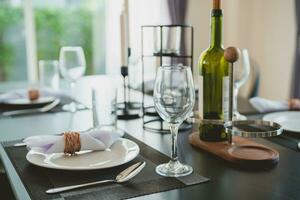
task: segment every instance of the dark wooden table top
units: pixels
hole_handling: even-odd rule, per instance
[[[262,200],[270,199],[275,200],[281,200],[300,199],[300,153],[264,139],[256,139],[257,142],[267,145],[277,150],[280,154],[280,160],[277,166],[271,169],[261,170],[247,170],[236,167],[221,159],[201,150],[194,148],[187,142],[188,132],[179,133],[178,143],[179,158],[184,162],[193,166],[195,171],[204,176],[211,178],[210,182],[189,187],[135,198],[133,199],[170,199],[174,200],[181,199],[185,199],[189,200],[194,199],[220,199],[225,200],[229,199]],[[66,129],[70,129],[83,130],[89,128],[92,124],[90,111],[81,111],[74,114],[64,112],[52,114],[47,114],[13,118],[6,118],[0,119],[0,141],[18,139],[32,135],[56,133]],[[127,121],[118,121],[118,126],[140,140],[166,154],[169,155],[171,151],[171,139],[169,134],[154,133],[143,130],[141,119]],[[4,151],[0,149],[1,158],[6,169],[12,188],[17,199],[26,199],[26,190],[16,175],[14,169],[6,156]],[[244,113],[253,113],[251,107],[242,106],[240,110]],[[246,106],[247,100],[244,101]],[[240,107],[242,103],[240,99]]]

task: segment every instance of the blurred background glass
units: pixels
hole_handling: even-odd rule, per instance
[[[39,64],[39,78],[40,84],[42,87],[51,88],[55,90],[58,90],[59,88],[59,75],[58,60],[40,60],[38,64]]]
[[[246,83],[250,74],[250,59],[249,54],[247,49],[242,49],[241,52],[239,60],[234,65],[234,85],[233,96],[234,94],[233,103],[233,117],[237,120],[244,120],[248,119],[244,115],[240,114],[237,108],[238,98],[239,89]]]
[[[59,67],[61,74],[68,83],[69,83],[71,91],[71,96],[73,100],[74,101],[67,105],[64,105],[63,109],[71,112],[75,112],[79,106],[76,101],[75,89],[75,85],[79,79],[83,76],[86,70],[86,61],[83,49],[81,47],[75,46],[65,46],[60,49],[59,60]]]
[[[92,88],[92,100],[93,122],[93,127],[98,129],[113,130],[116,128],[117,118],[116,112],[117,110],[117,89],[111,86],[99,89]]]

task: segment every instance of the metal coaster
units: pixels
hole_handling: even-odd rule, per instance
[[[224,126],[227,133],[229,133],[234,136],[235,136],[247,137],[252,138],[271,137],[280,135],[282,133],[283,129],[281,125],[277,123],[269,121],[257,120],[238,120],[236,121],[229,121],[224,123]]]

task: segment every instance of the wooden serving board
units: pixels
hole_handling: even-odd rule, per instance
[[[273,149],[257,143],[251,140],[242,137],[236,136],[233,137],[233,145],[230,145],[227,141],[221,142],[207,142],[199,139],[199,132],[195,132],[189,135],[189,143],[194,146],[201,149],[211,153],[228,161],[245,167],[254,168],[263,168],[275,166],[279,161],[279,153]]]

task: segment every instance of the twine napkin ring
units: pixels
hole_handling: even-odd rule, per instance
[[[64,153],[67,154],[73,155],[76,153],[74,152],[80,151],[81,147],[80,134],[79,132],[71,131],[67,131],[69,132],[64,132],[64,138],[65,142],[64,149]]]

